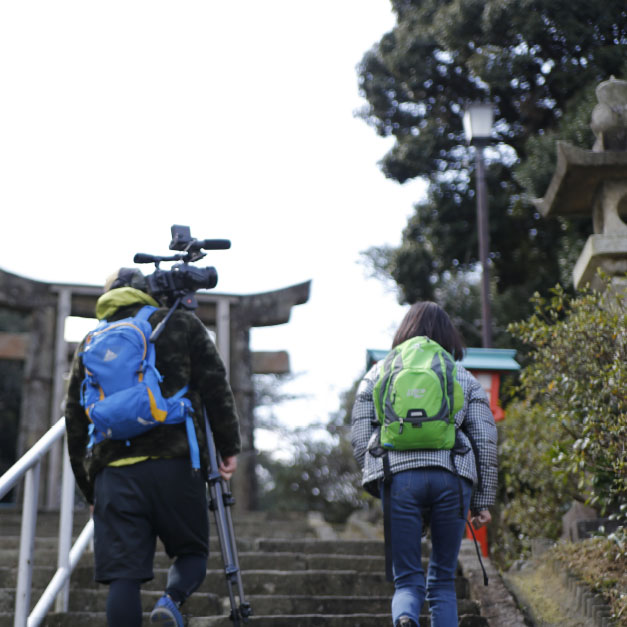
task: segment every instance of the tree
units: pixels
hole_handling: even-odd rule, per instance
[[[558,281],[569,282],[570,271],[584,235],[590,231],[589,221],[542,220],[532,200],[545,192],[555,164],[554,142],[558,137],[590,149],[593,137],[588,126],[597,83],[613,75],[624,76],[627,69],[627,10],[622,0],[612,0],[599,4],[581,0],[546,2],[542,0],[391,0],[398,24],[364,55],[358,70],[360,89],[368,104],[358,114],[382,136],[393,136],[396,142],[380,164],[385,175],[401,183],[419,176],[429,180],[427,199],[417,204],[398,248],[371,249],[365,253],[375,270],[396,280],[402,302],[437,298],[446,308],[452,295],[441,290],[453,276],[470,291],[471,308],[477,309],[476,278],[478,251],[474,189],[474,166],[463,134],[462,117],[465,106],[472,100],[487,100],[494,103],[496,142],[486,153],[490,212],[490,254],[497,341],[504,341],[507,319],[524,317],[527,300],[536,291],[543,293]]]
[[[263,452],[258,455],[257,471],[260,488],[259,503],[261,509],[276,511],[320,511],[329,522],[344,522],[352,512],[362,507],[365,495],[360,486],[361,473],[353,457],[350,441],[350,415],[358,381],[350,389],[343,394],[340,409],[331,415],[327,424],[313,424],[295,429],[281,426],[276,418],[266,415],[263,426],[281,434],[282,452],[289,452],[288,459]]]

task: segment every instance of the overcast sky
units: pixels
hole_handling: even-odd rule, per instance
[[[233,249],[209,254],[199,265],[215,265],[219,275],[218,293],[256,293],[312,280],[311,301],[294,309],[290,324],[252,332],[252,349],[289,351],[293,371],[300,374],[287,390],[311,395],[311,399],[287,404],[279,413],[283,420],[301,424],[323,419],[339,407],[339,395],[363,372],[366,348],[387,348],[405,309],[397,304],[395,294],[367,276],[358,254],[371,245],[397,244],[413,204],[424,192],[420,182],[402,186],[384,179],[376,163],[392,145],[353,115],[364,103],[358,93],[356,66],[364,53],[395,23],[388,0],[320,0],[306,3],[289,0],[210,2],[20,0],[0,2],[0,205],[3,219],[0,268],[34,279],[57,282],[100,284],[116,267],[131,266],[135,251],[167,255],[171,224],[188,224],[196,238],[230,238]]]

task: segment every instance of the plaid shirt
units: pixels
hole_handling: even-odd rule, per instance
[[[457,378],[464,392],[464,406],[454,417],[458,431],[457,441],[464,451],[455,457],[455,466],[459,475],[471,480],[475,487],[471,500],[471,508],[473,512],[486,509],[494,504],[497,482],[497,433],[495,423],[486,394],[477,379],[457,363]],[[376,416],[372,393],[379,370],[379,364],[375,364],[368,372],[359,385],[352,413],[351,439],[355,458],[362,469],[362,484],[369,493],[378,495],[377,484],[383,476],[382,459],[373,457],[368,451],[368,445],[378,437],[379,425]],[[389,450],[388,454],[392,473],[420,467],[439,466],[454,472],[450,450],[423,450],[397,451]],[[479,482],[475,457],[468,435],[474,441],[479,458],[481,486]]]

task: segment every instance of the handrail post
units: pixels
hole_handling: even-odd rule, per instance
[[[30,608],[30,604],[33,562],[37,517],[41,462],[39,461],[26,472],[24,489],[20,543],[20,548],[16,594],[14,627],[26,627]]]
[[[67,318],[71,313],[71,303],[72,295],[71,288],[60,288],[57,299],[55,337],[53,381],[51,411],[50,424],[54,425],[63,412],[62,405],[64,394],[64,385],[63,374],[67,369],[67,344],[65,340],[65,323]],[[61,443],[57,442],[50,448],[46,496],[46,509],[55,510],[59,505],[60,495],[57,480],[61,470],[62,448]]]
[[[58,561],[58,569],[67,569],[69,573],[70,552],[72,545],[74,499],[74,484],[75,482],[69,457],[67,442],[67,438],[63,438],[63,468],[59,530]],[[67,612],[69,601],[69,580],[68,578],[57,597],[55,607],[55,612]]]

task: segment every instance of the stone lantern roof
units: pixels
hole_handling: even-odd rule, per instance
[[[627,191],[627,82],[613,78],[598,85],[596,91],[598,102],[593,111],[590,125],[597,139],[591,151],[581,149],[564,142],[557,142],[557,163],[555,172],[544,197],[535,202],[544,217],[559,215],[569,217],[592,216],[594,234],[589,237],[574,269],[573,276],[575,287],[579,288],[589,283],[598,288],[597,273],[598,268],[619,280],[627,274]]]

